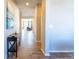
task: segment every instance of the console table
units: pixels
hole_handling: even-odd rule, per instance
[[[17,56],[17,37],[12,35],[13,36],[9,35],[11,36],[7,37],[7,57],[9,57],[9,53],[16,53],[16,58]]]

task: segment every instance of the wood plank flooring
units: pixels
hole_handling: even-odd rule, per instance
[[[49,53],[52,55],[48,57],[44,56],[40,49],[40,45],[41,47],[40,43],[35,43],[35,40],[33,36],[33,32],[31,31],[27,32],[23,32],[22,41],[21,40],[21,45],[18,50],[18,57],[16,58],[15,56],[11,56],[7,59],[74,59],[73,55],[74,57],[74,54],[72,53]]]

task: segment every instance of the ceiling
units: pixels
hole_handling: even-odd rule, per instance
[[[17,5],[19,7],[21,14],[22,12],[22,17],[26,17],[27,15],[27,12],[29,15],[28,16],[32,16],[32,14],[30,15],[28,12],[33,13],[34,9],[37,4],[41,2],[41,0],[13,0]],[[29,6],[26,6],[26,2],[30,3],[29,4]]]

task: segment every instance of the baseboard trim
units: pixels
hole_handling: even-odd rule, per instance
[[[60,51],[59,49],[59,51],[53,50],[54,51],[51,50],[48,52],[52,53],[56,53],[55,52],[59,53],[60,52],[65,53],[63,52],[68,53],[66,52],[72,53],[75,51],[73,50],[64,50]]]
[[[45,53],[42,48],[41,51],[44,55],[45,56],[50,56],[50,53]]]

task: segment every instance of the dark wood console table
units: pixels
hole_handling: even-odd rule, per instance
[[[11,34],[8,38],[7,36],[7,57],[9,57],[9,53],[16,53],[16,58],[17,56],[17,37],[13,35],[11,37]]]

